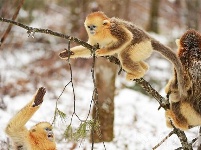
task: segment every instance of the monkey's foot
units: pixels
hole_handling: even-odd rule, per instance
[[[33,107],[40,105],[43,101],[43,98],[46,92],[46,89],[44,87],[40,87],[37,92],[35,96]]]
[[[65,59],[72,55],[73,55],[75,54],[71,51],[66,50],[62,51],[59,55],[59,56],[61,59]]]
[[[142,68],[147,71],[149,68],[148,64],[146,62],[142,61],[139,62]]]
[[[145,75],[145,71],[141,71],[141,72],[134,73],[136,74],[127,73],[126,78],[128,80],[140,79],[141,78]]]
[[[167,127],[173,128],[174,125],[176,128],[180,128],[179,129],[184,131],[189,129],[189,126],[185,118],[181,119],[180,119],[177,117],[175,115],[172,110],[166,110],[165,114],[166,118],[166,123]]]
[[[108,50],[104,49],[99,49],[95,51],[97,57],[98,56],[104,56],[109,55],[108,52]]]

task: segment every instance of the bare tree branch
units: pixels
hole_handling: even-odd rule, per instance
[[[201,132],[201,126],[199,130],[198,141],[198,145],[199,143],[197,150],[201,150],[201,138],[200,140]]]
[[[42,29],[30,27],[21,23],[11,20],[3,18],[4,17],[0,17],[0,21],[3,22],[5,22],[10,23],[25,29],[28,31],[26,32],[30,35],[29,36],[35,37],[34,36],[36,32],[47,34],[48,34],[59,37],[75,42],[89,49],[90,50],[94,49],[92,48],[94,47],[89,44],[77,38],[62,34],[62,33],[55,32],[51,30],[47,29]]]

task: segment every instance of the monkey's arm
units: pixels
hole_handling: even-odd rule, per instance
[[[172,62],[176,71],[178,83],[178,88],[180,97],[184,98],[188,96],[187,95],[186,82],[189,82],[184,80],[187,80],[185,79],[184,78],[184,69],[180,60],[177,56],[176,53],[175,53],[169,48],[165,46],[159,42],[153,39],[151,41],[153,49],[158,52],[162,54],[165,57],[171,62]]]
[[[68,59],[68,58],[70,54],[70,58],[80,58],[78,57],[85,58],[89,58],[91,55],[91,51],[88,49],[82,46],[76,46],[70,49],[70,53],[69,54],[67,50],[62,51],[59,55],[60,58],[63,59]]]
[[[120,25],[116,25],[115,27],[111,27],[110,32],[112,33],[110,34],[109,32],[106,38],[108,40],[101,41],[100,39],[99,45],[100,49],[96,50],[96,55],[99,56],[114,55],[115,53],[119,53],[123,50],[129,45],[130,45],[132,40],[133,40],[133,34],[126,28]]]
[[[12,118],[11,119],[8,124],[6,128],[6,133],[12,138],[14,142],[21,142],[19,141],[25,137],[28,131],[25,125],[35,112],[39,109],[40,105],[43,101],[43,98],[46,92],[45,88],[44,87],[40,87],[42,88],[39,88],[32,100],[24,107]]]

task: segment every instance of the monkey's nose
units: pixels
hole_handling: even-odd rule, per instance
[[[94,25],[90,25],[87,27],[91,30],[93,30],[97,27]]]

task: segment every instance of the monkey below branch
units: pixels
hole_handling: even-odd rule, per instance
[[[173,78],[172,76],[172,78],[166,86],[166,92],[169,96],[170,105],[170,109],[166,111],[167,126],[171,127],[171,125],[170,121],[171,119],[174,125],[174,126],[183,130],[186,130],[194,126],[201,126],[201,71],[201,34],[196,31],[192,29],[184,33],[182,37],[178,40],[176,42],[178,46],[178,55],[182,63],[184,70],[184,74],[183,76],[184,80],[188,81],[185,87],[187,91],[187,97],[185,98],[181,98],[179,97],[179,93],[178,78],[175,71]]]
[[[25,127],[25,124],[29,121],[32,116],[39,108],[43,101],[43,98],[46,92],[45,87],[40,87],[42,88],[39,88],[32,100],[24,107],[12,118],[11,119],[8,124],[5,131],[7,134],[12,140],[14,145],[14,149],[17,150],[56,150],[56,146],[52,129],[52,125],[50,123],[46,122],[41,122],[37,124],[34,126],[29,130]]]
[[[148,64],[144,61],[151,55],[153,50],[154,50],[160,53],[170,61],[174,64],[177,73],[180,96],[184,98],[187,94],[184,87],[185,83],[182,77],[183,73],[183,68],[180,61],[175,53],[169,48],[163,45],[151,37],[144,31],[131,23],[114,17],[112,18],[107,17],[103,12],[98,11],[90,14],[87,16],[84,24],[88,35],[88,43],[93,46],[98,43],[100,49],[96,50],[96,56],[105,56],[110,55],[117,54],[120,61],[122,68],[127,72],[126,78],[129,80],[137,79],[143,77],[149,68]],[[87,58],[91,56],[91,51],[86,48],[82,46],[77,46],[72,48],[71,47],[71,52],[67,54],[66,50],[60,53],[60,58],[67,59],[70,53],[70,58],[76,58],[80,57]]]

